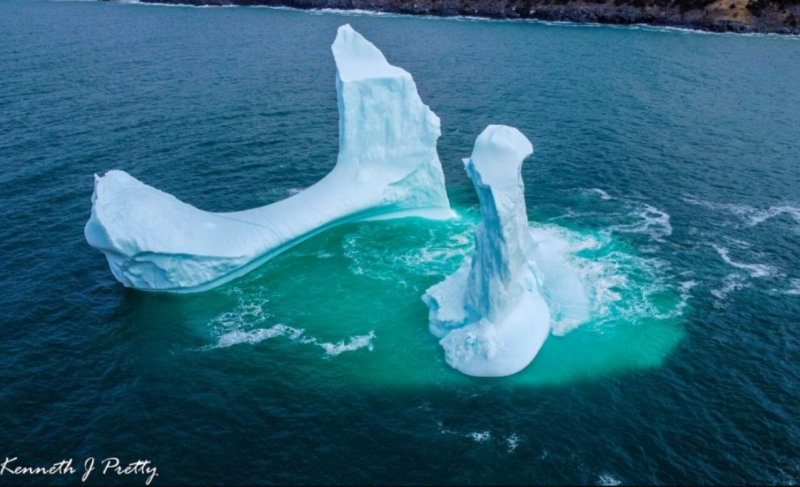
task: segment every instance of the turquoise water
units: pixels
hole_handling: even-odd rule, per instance
[[[702,34],[670,30],[311,13],[261,8],[204,8],[13,0],[0,3],[0,186],[4,266],[0,307],[4,454],[28,465],[50,464],[63,458],[149,459],[159,468],[157,483],[742,483],[797,483],[800,479],[800,340],[800,84],[800,42],[793,38]],[[350,224],[316,236],[238,280],[204,294],[173,296],[128,291],[114,281],[102,255],[87,245],[81,232],[89,214],[93,175],[117,167],[204,210],[230,211],[265,205],[309,186],[333,167],[337,151],[337,117],[331,44],[337,27],[347,21],[415,77],[421,96],[443,120],[439,149],[452,203],[462,218],[446,223],[411,219]],[[445,364],[441,348],[427,329],[427,309],[419,297],[470,254],[478,201],[459,159],[468,156],[476,136],[489,122],[517,126],[533,141],[537,152],[523,167],[530,225],[567,240],[572,264],[591,291],[593,318],[577,326],[560,321],[531,367],[504,380],[462,377]],[[80,476],[2,477],[1,482],[76,483]],[[143,484],[143,477],[94,477],[90,481]]]

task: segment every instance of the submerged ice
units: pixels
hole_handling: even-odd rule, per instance
[[[95,179],[91,216],[85,228],[87,242],[105,253],[114,277],[127,287],[151,291],[192,292],[213,288],[245,273],[291,246],[329,227],[348,221],[409,216],[444,218],[453,216],[445,190],[443,173],[436,149],[440,128],[440,120],[420,99],[413,78],[403,69],[390,65],[378,49],[348,25],[340,27],[332,47],[337,69],[336,83],[339,113],[339,153],[335,169],[315,185],[286,199],[260,208],[230,213],[214,213],[201,210],[141,182],[123,171],[113,170]]]
[[[533,152],[533,147],[526,137],[515,128],[491,124],[477,137],[471,158],[465,160],[465,168],[478,194],[482,221],[475,229],[475,249],[471,258],[467,258],[456,272],[428,290],[423,298],[429,308],[430,331],[440,339],[448,364],[466,375],[491,377],[511,375],[525,368],[535,357],[551,331],[551,316],[558,314],[558,321],[579,323],[588,319],[589,301],[580,280],[563,261],[563,242],[553,238],[547,233],[529,229],[521,170],[523,160]]]

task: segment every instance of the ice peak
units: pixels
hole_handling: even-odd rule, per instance
[[[531,143],[518,129],[503,125],[489,125],[478,137],[474,146],[471,158],[464,161],[467,165],[471,164],[480,177],[482,183],[490,186],[512,184],[516,184],[519,177],[521,166],[524,159],[533,153],[533,147]]]
[[[403,76],[410,76],[407,72],[400,68],[390,65],[381,51],[373,44],[352,28],[348,23],[339,27],[336,38],[331,48],[333,53],[339,76],[342,81],[349,81],[364,79]]]
[[[460,269],[440,283],[428,289],[423,299],[428,305],[431,332],[439,338],[448,364],[466,374],[476,376],[506,376],[520,371],[532,361],[550,332],[550,316],[548,307],[541,292],[537,266],[533,259],[533,244],[528,225],[521,174],[522,161],[533,151],[532,143],[516,129],[508,126],[491,125],[482,132],[476,141],[471,158],[465,161],[465,167],[474,184],[481,206],[481,223],[475,228],[475,249],[471,258],[464,261]]]

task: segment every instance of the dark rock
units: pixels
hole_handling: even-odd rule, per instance
[[[149,3],[179,4],[216,6],[227,5],[250,6],[254,5],[285,6],[303,9],[331,8],[338,9],[359,9],[384,12],[441,16],[479,16],[493,18],[532,19],[586,23],[629,24],[649,24],[663,26],[685,27],[716,32],[766,32],[786,34],[800,34],[800,29],[795,13],[799,12],[800,0],[750,0],[746,7],[756,18],[754,25],[730,20],[715,20],[729,15],[729,9],[735,9],[735,5],[721,6],[709,9],[715,0],[139,0]],[[780,14],[785,9],[793,9],[791,14]]]

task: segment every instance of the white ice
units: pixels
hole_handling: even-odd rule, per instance
[[[203,211],[143,183],[123,171],[113,170],[100,177],[96,176],[91,216],[85,228],[86,241],[106,254],[113,275],[125,286],[150,291],[193,292],[210,289],[246,273],[282,251],[319,232],[338,224],[358,220],[412,216],[431,218],[453,217],[445,190],[443,173],[436,149],[436,142],[440,134],[440,119],[421,101],[412,76],[401,68],[390,65],[378,49],[348,25],[339,27],[332,49],[337,68],[336,83],[339,113],[339,154],[335,168],[315,185],[289,198],[260,208],[230,213],[215,213]]]
[[[551,332],[551,310],[563,319],[581,322],[588,318],[589,302],[581,281],[563,262],[563,243],[542,232],[532,231],[528,224],[521,170],[523,160],[533,152],[533,147],[526,137],[515,128],[491,124],[477,137],[471,158],[463,162],[479,196],[482,220],[475,230],[475,248],[473,256],[465,260],[460,268],[442,282],[428,289],[423,299],[429,307],[430,331],[439,338],[449,365],[467,375],[485,377],[507,376],[523,370],[533,359]]]

